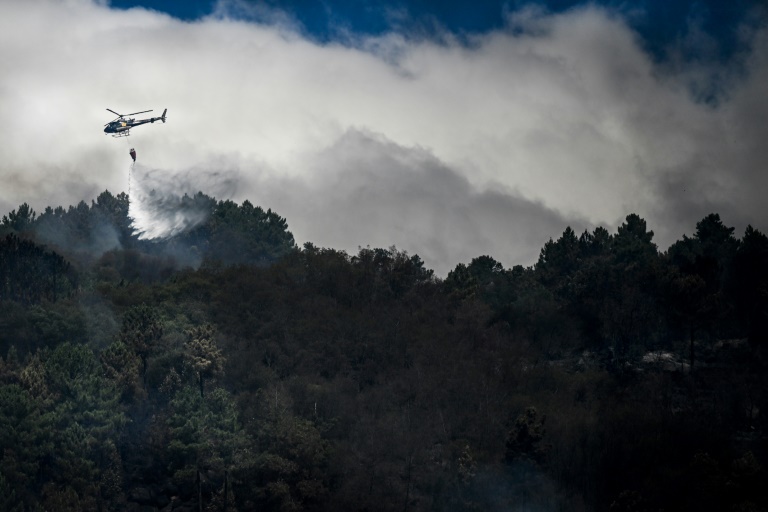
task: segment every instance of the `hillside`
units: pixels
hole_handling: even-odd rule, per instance
[[[307,244],[297,248],[286,219],[246,201],[240,205],[199,194],[185,199],[207,209],[206,220],[187,232],[159,241],[140,240],[130,228],[127,195],[104,192],[90,205],[48,208],[38,216],[26,203],[3,217],[0,235],[0,511],[280,510],[439,511],[516,510],[554,511],[767,510],[768,420],[768,237],[749,226],[739,239],[717,214],[708,215],[666,251],[660,253],[643,218],[631,213],[613,234],[602,227],[579,235],[567,226],[559,238],[546,243],[535,266],[505,268],[488,254],[458,265],[441,280],[416,256],[391,248],[362,248],[355,254]]]

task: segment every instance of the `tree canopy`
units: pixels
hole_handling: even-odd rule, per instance
[[[479,255],[440,278],[418,256],[396,248],[361,248],[353,254],[308,243],[298,248],[284,218],[249,202],[218,201],[201,193],[186,199],[208,209],[206,222],[166,240],[143,241],[130,229],[127,195],[104,192],[90,204],[46,208],[39,216],[26,203],[2,218],[0,229],[0,509],[12,511],[151,510],[432,510],[455,511],[496,510],[765,510],[768,415],[768,237],[750,225],[740,238],[716,214],[706,215],[689,235],[660,252],[644,219],[631,213],[614,231],[602,226],[579,234],[569,227],[545,244],[535,265],[506,268],[493,255]]]

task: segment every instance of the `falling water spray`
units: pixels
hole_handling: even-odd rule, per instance
[[[129,215],[134,232],[141,239],[165,239],[186,232],[205,222],[210,214],[210,202],[206,197],[215,197],[219,199],[228,199],[236,192],[238,183],[237,174],[233,171],[208,171],[196,169],[180,171],[172,171],[149,168],[139,163],[133,163],[131,167],[132,178],[129,193]],[[197,195],[202,191],[206,196]]]

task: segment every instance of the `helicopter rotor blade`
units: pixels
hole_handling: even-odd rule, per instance
[[[105,110],[107,110],[120,117],[122,117],[124,116],[108,108]]]
[[[152,110],[148,110],[146,111],[136,112],[134,113],[128,114],[125,116],[128,116],[140,114],[150,112],[152,112]]]

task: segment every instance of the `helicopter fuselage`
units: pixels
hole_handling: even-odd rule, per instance
[[[116,136],[120,135],[127,136],[131,128],[148,123],[153,123],[156,121],[161,121],[165,124],[167,108],[160,117],[154,117],[146,119],[135,120],[135,118],[126,118],[121,116],[117,119],[107,124],[104,129],[105,134],[113,134]]]
[[[118,121],[114,121],[108,124],[104,129],[104,133],[117,133],[124,132],[129,130],[133,127],[148,123],[153,123],[157,120],[162,119],[158,117],[156,118],[147,119],[136,121],[133,119],[127,119]]]
[[[127,121],[116,121],[108,124],[104,129],[104,133],[118,133],[129,130],[131,126]]]

